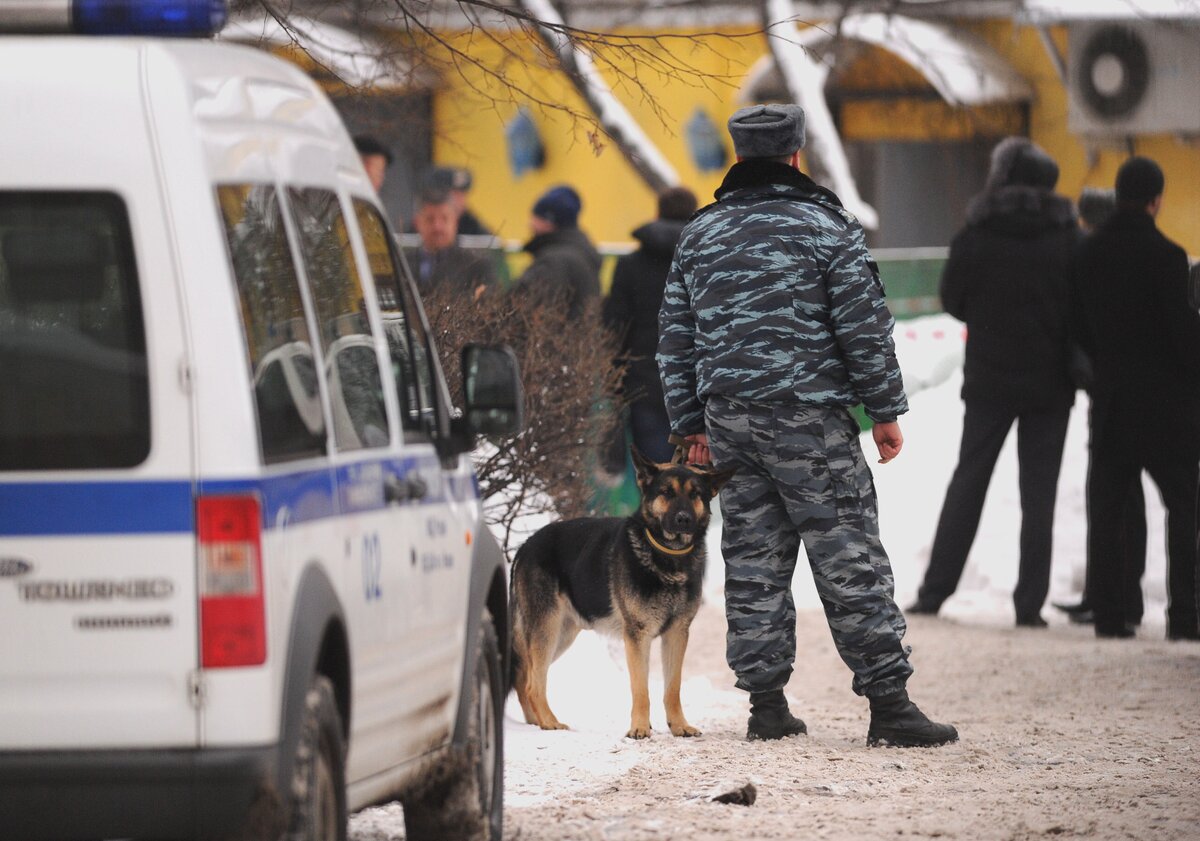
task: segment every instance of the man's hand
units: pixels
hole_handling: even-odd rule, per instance
[[[686,462],[699,465],[707,465],[712,463],[711,456],[708,446],[707,437],[706,433],[698,433],[684,437],[689,445]]]
[[[880,457],[878,463],[886,464],[899,454],[903,446],[903,436],[898,423],[894,421],[883,423],[875,423],[872,429],[872,436],[877,448]]]

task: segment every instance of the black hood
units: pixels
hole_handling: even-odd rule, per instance
[[[642,247],[645,251],[657,254],[672,255],[687,222],[678,220],[660,219],[642,225],[632,232],[632,236],[641,243]]]

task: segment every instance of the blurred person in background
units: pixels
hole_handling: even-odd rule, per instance
[[[1073,203],[1053,191],[1060,170],[1043,150],[1024,137],[1008,137],[995,146],[985,189],[968,204],[966,226],[954,237],[940,283],[944,310],[967,325],[963,388],[964,416],[958,462],[947,490],[924,579],[909,613],[935,615],[956,589],[975,538],[995,463],[1012,426],[1016,423],[1021,517],[1019,572],[1013,597],[1017,626],[1040,628],[1047,624],[1040,614],[1049,590],[1054,509],[1062,455],[1076,385],[1072,379],[1069,304],[1071,258],[1080,236]]]
[[[353,140],[368,178],[376,192],[379,193],[386,179],[387,168],[394,162],[393,152],[371,135],[356,135]]]
[[[457,220],[456,235],[475,236],[492,236],[492,232],[483,224],[467,205],[467,196],[473,185],[473,178],[470,170],[462,167],[439,166],[432,169],[426,174],[423,187],[443,191],[447,193],[456,212]]]
[[[1144,496],[1140,479],[1131,486],[1130,494],[1122,513],[1123,524],[1120,533],[1121,549],[1130,586],[1124,592],[1124,620],[1131,626],[1140,625],[1144,610],[1143,596],[1140,582],[1145,572],[1147,536]],[[1116,212],[1116,197],[1114,188],[1083,188],[1078,204],[1081,229],[1086,235],[1096,231]],[[1091,624],[1094,618],[1088,593],[1088,581],[1091,572],[1086,571],[1082,597],[1078,603],[1054,603],[1055,607],[1066,614],[1071,622],[1079,624]],[[1076,385],[1090,392],[1094,375],[1090,360],[1076,344],[1078,355],[1075,362]],[[1091,419],[1089,414],[1089,433],[1091,426]],[[1090,560],[1086,566],[1090,569]]]
[[[1116,179],[1117,212],[1081,244],[1073,270],[1073,296],[1076,332],[1093,365],[1090,456],[1088,476],[1088,592],[1097,636],[1122,638],[1136,635],[1125,611],[1125,594],[1136,585],[1122,549],[1123,511],[1144,469],[1159,488],[1167,514],[1168,571],[1167,639],[1199,640],[1196,591],[1197,535],[1196,493],[1200,469],[1200,317],[1189,303],[1187,253],[1158,230],[1155,219],[1163,203],[1165,180],[1160,166],[1146,157],[1132,157],[1120,167]]]
[[[573,188],[562,184],[547,191],[534,203],[530,218],[531,239],[524,245],[524,250],[532,255],[533,261],[517,280],[512,292],[526,297],[536,304],[545,304],[554,301],[561,302],[570,321],[583,316],[590,302],[598,298],[600,293],[599,276],[601,257],[591,241],[578,226],[578,218],[582,208],[582,200]]]
[[[633,443],[643,455],[655,462],[666,463],[673,457],[674,446],[668,442],[670,425],[655,357],[658,340],[658,315],[674,251],[685,224],[698,207],[696,196],[685,187],[672,187],[659,194],[657,201],[657,218],[638,227],[631,234],[640,243],[637,250],[618,259],[614,271],[611,289],[603,308],[604,323],[620,340],[620,359],[624,366],[622,389],[628,408],[630,432]],[[623,472],[624,458],[624,438],[621,434],[620,458]]]
[[[456,225],[458,213],[448,191],[426,187],[418,197],[412,222],[421,240],[419,247],[405,249],[405,258],[409,265],[422,295],[426,295],[434,289],[450,285],[463,296],[476,300],[497,282],[491,260],[487,252],[468,250],[457,245]]]

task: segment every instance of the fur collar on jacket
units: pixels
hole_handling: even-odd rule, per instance
[[[1022,185],[1009,185],[978,195],[968,204],[967,221],[970,226],[996,226],[1010,229],[1033,230],[1073,226],[1077,219],[1075,207],[1069,199],[1044,189]]]
[[[765,159],[747,159],[734,164],[727,173],[721,185],[714,193],[716,199],[721,202],[735,192],[746,191],[786,193],[814,199],[841,208],[843,204],[833,192],[817,184],[807,175],[787,164]]]

